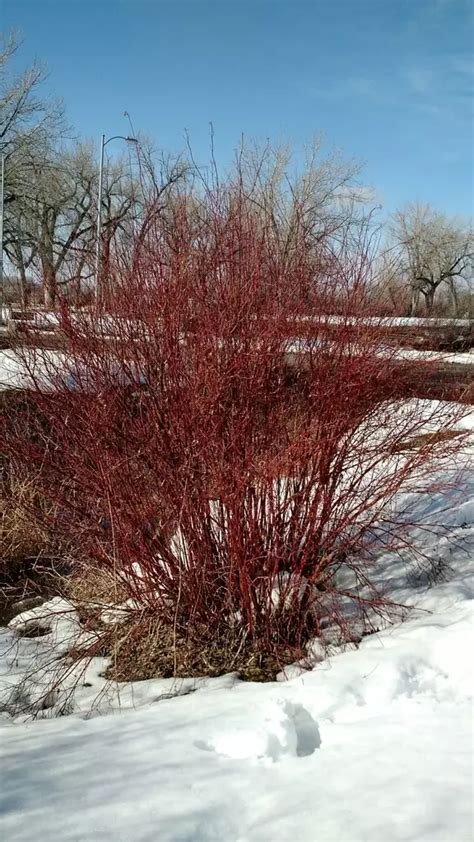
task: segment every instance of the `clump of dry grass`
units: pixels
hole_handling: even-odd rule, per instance
[[[0,557],[6,562],[43,557],[51,554],[51,550],[54,542],[49,529],[45,524],[45,514],[44,505],[39,497],[35,475],[30,476],[10,470],[10,477],[0,485]]]
[[[72,602],[79,605],[97,606],[97,608],[103,608],[110,605],[112,601],[116,603],[124,602],[128,595],[124,584],[114,577],[109,570],[102,570],[97,567],[90,567],[79,564],[65,583],[65,595],[69,597]]]
[[[285,665],[294,661],[294,656],[289,653],[287,659],[277,659],[274,655],[259,651],[231,628],[227,635],[211,638],[205,628],[201,639],[192,639],[176,634],[173,629],[159,622],[155,617],[137,619],[110,631],[110,650],[111,664],[107,672],[107,677],[121,681],[138,680],[155,677],[169,677],[216,676],[236,671],[242,679],[252,681],[273,681]]]
[[[396,453],[415,450],[445,442],[451,441],[461,436],[465,436],[465,431],[461,430],[440,430],[434,432],[424,433],[408,438],[404,441],[398,442],[390,449],[389,453]]]
[[[187,635],[178,627],[168,624],[154,612],[126,606],[130,595],[125,582],[107,570],[77,563],[70,575],[64,578],[62,593],[74,606],[83,627],[93,634],[92,642],[85,648],[74,649],[68,654],[74,659],[89,659],[96,656],[108,658],[111,662],[105,674],[106,679],[123,682],[145,680],[153,678],[213,677],[236,671],[243,680],[256,681],[273,681],[281,670],[295,660],[295,649],[279,651],[278,656],[257,649],[238,628],[230,625],[224,635],[210,634],[207,626],[193,630],[193,636]],[[103,611],[117,612],[117,622],[103,619]]]
[[[74,606],[78,613],[82,625],[88,629],[102,627],[101,616],[102,612],[105,608],[109,608],[112,604],[117,605],[125,602],[128,594],[123,583],[108,570],[102,570],[97,567],[92,567],[76,564],[70,575],[63,579],[62,593]]]
[[[296,659],[294,651],[282,652],[278,656],[260,651],[236,629],[229,628],[226,635],[210,637],[207,629],[203,628],[201,637],[186,637],[154,616],[131,612],[124,622],[96,628],[97,637],[87,651],[80,649],[70,652],[71,658],[78,659],[100,656],[110,658],[110,664],[104,675],[109,680],[124,682],[155,678],[214,677],[236,671],[241,679],[260,682],[274,681],[279,672]]]
[[[33,415],[31,400],[27,392],[12,390],[0,392],[0,426],[4,452],[0,454],[0,561],[7,565],[26,560],[50,557],[56,554],[57,540],[54,525],[56,521],[56,506],[42,490],[40,465],[33,466],[20,453],[16,456],[7,455],[9,436],[23,431],[29,434]]]
[[[24,466],[8,463],[4,458],[0,463],[0,614],[4,623],[17,611],[16,604],[30,599],[45,598],[61,593],[61,579],[68,567],[68,549],[54,528],[56,514],[53,504],[42,495],[37,475]]]

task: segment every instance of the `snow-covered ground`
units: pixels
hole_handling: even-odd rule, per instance
[[[54,351],[25,352],[20,356],[12,350],[2,350],[0,354],[0,390],[31,387],[33,377],[43,382],[47,382],[57,376],[58,362],[66,359],[64,354]],[[393,359],[405,360],[409,359],[430,362],[474,365],[474,351],[460,352],[435,352],[404,348],[395,349],[387,348],[386,354]],[[310,340],[294,338],[289,340],[285,343],[285,353],[290,357],[297,354],[307,353],[309,349],[314,352],[317,343]]]
[[[410,359],[424,361],[433,361],[446,363],[474,365],[474,352],[472,349],[465,352],[440,352],[428,351],[406,348],[401,348],[396,351],[395,357],[399,359]]]
[[[37,711],[52,661],[78,632],[76,615],[61,600],[21,616],[0,634],[0,825],[8,842],[156,842],[290,842],[468,842],[473,836],[473,767],[472,763],[473,681],[474,433],[465,449],[465,474],[462,494],[432,494],[399,501],[403,511],[410,504],[413,527],[424,540],[425,567],[412,567],[406,557],[387,554],[380,562],[380,580],[394,599],[414,607],[407,620],[363,639],[357,649],[336,651],[328,660],[318,660],[318,646],[312,671],[290,668],[278,682],[262,684],[243,683],[234,674],[215,679],[159,680],[107,686],[101,676],[106,664],[98,658],[87,669],[73,698],[68,691],[70,677],[50,695],[46,709]],[[39,618],[51,631],[41,638],[17,637],[17,631]],[[444,576],[433,583],[425,571],[429,560],[434,578],[444,567]],[[440,534],[442,525],[451,527],[450,535]],[[474,430],[474,415],[463,423]]]
[[[54,379],[57,374],[58,365],[66,356],[56,351],[29,351],[25,348],[20,355],[12,349],[0,351],[0,390],[31,388],[35,380],[46,383]]]
[[[296,317],[296,321],[305,322],[312,322],[319,321],[330,324],[353,324],[355,323],[371,325],[380,325],[388,327],[461,327],[470,327],[472,323],[472,319],[468,317],[455,319],[449,318],[398,317],[393,316],[383,317],[376,316],[363,318],[351,316],[323,316],[322,318],[311,316]]]

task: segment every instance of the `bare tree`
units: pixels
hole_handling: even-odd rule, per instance
[[[11,264],[16,271],[22,308],[28,306],[32,286],[31,273],[37,254],[37,244],[29,231],[28,217],[25,212],[25,208],[17,201],[12,201],[8,208],[5,219],[7,223],[4,241],[4,248]]]
[[[345,160],[337,154],[325,154],[320,140],[315,140],[303,150],[303,155],[296,156],[289,148],[268,143],[264,146],[243,140],[237,150],[234,165],[227,174],[219,174],[212,153],[212,136],[211,132],[211,164],[205,168],[196,165],[190,143],[187,148],[194,177],[186,183],[185,195],[180,191],[177,205],[186,206],[186,215],[193,204],[197,232],[205,225],[211,199],[225,183],[227,200],[236,204],[232,212],[238,217],[243,202],[261,237],[271,237],[279,257],[279,266],[291,264],[304,241],[306,251],[313,255],[314,270],[307,278],[308,300],[318,281],[319,291],[331,285],[331,274],[343,251],[357,250],[359,257],[361,237],[367,235],[373,224],[371,212],[372,195],[358,183],[360,167],[356,162]],[[338,272],[338,281],[343,296],[343,279]],[[273,284],[271,270],[267,275],[267,283]],[[178,227],[170,224],[170,237]],[[170,207],[171,216],[176,211]]]
[[[250,202],[259,208],[263,224],[272,231],[284,254],[289,258],[295,245],[295,240],[303,233],[308,243],[329,248],[350,240],[351,231],[357,230],[357,241],[361,222],[367,218],[367,201],[372,199],[357,182],[361,167],[357,162],[345,160],[336,153],[324,155],[321,139],[316,139],[303,150],[303,166],[300,173],[295,163],[295,157],[289,148],[267,144],[264,148],[242,143],[237,155],[236,171],[239,179],[243,179],[243,189]]]
[[[4,246],[11,264],[18,274],[22,303],[26,304],[31,283],[30,276],[31,270],[38,255],[37,242],[30,229],[28,208],[18,199],[24,195],[32,158],[40,161],[44,149],[59,139],[66,129],[62,102],[41,95],[41,86],[46,76],[45,68],[36,62],[21,73],[15,73],[12,69],[12,61],[21,44],[15,33],[0,38],[0,154],[6,158],[5,191]]]
[[[449,217],[434,210],[430,205],[413,204],[395,213],[391,227],[392,235],[399,247],[401,270],[411,290],[411,302],[410,315],[416,315],[420,297],[423,295],[428,316],[433,313],[436,292],[441,285],[447,285],[451,292],[454,316],[458,315],[457,283],[470,272],[473,258],[473,245],[472,230],[461,220]]]
[[[371,299],[375,312],[380,315],[391,316],[404,316],[409,315],[411,307],[410,292],[403,274],[399,252],[389,245],[385,244],[378,251],[374,260],[373,283],[371,289]]]
[[[18,269],[26,265],[35,270],[39,281],[43,285],[45,306],[55,307],[59,287],[73,286],[77,298],[81,284],[92,276],[98,185],[98,169],[92,144],[79,143],[59,151],[53,146],[36,146],[23,154],[22,166],[18,168],[12,202],[8,214],[10,223],[5,245],[8,256]],[[133,205],[133,192],[125,160],[109,163],[105,168],[102,198],[103,202],[103,259],[108,260],[114,239]]]
[[[132,212],[120,226],[115,244],[116,254],[123,269],[127,268],[132,271],[139,260],[142,250],[149,246],[149,237],[156,223],[167,219],[168,223],[167,227],[171,240],[176,202],[193,201],[193,188],[197,180],[195,167],[185,154],[172,155],[156,149],[152,141],[143,135],[138,134],[136,178],[131,171],[130,181],[132,194]]]
[[[16,74],[11,71],[11,62],[20,45],[18,37],[13,33],[7,36],[0,36],[0,153],[6,156],[14,153],[18,155],[21,149],[33,144],[58,131],[63,126],[63,107],[61,101],[40,97],[40,88],[46,77],[46,72],[43,66],[35,62],[22,73]]]

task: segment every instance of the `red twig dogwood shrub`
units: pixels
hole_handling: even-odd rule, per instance
[[[176,637],[200,641],[234,639],[263,653],[301,654],[306,644],[332,621],[351,636],[348,618],[387,611],[388,602],[372,583],[377,554],[406,540],[397,526],[393,505],[399,491],[428,489],[435,461],[449,458],[460,439],[427,435],[425,430],[450,429],[456,420],[456,409],[404,400],[413,375],[383,344],[373,323],[364,319],[371,267],[369,238],[318,238],[310,233],[295,199],[290,197],[292,236],[281,238],[241,179],[234,179],[197,194],[191,191],[176,198],[165,215],[155,213],[129,273],[110,270],[107,309],[75,313],[64,307],[61,318],[64,351],[55,353],[27,350],[23,360],[32,381],[30,422],[7,436],[7,449],[38,466],[45,494],[59,504],[57,527],[81,536],[84,557],[127,589],[129,607],[173,630]],[[310,322],[305,339],[288,331]],[[349,602],[358,610],[346,613]]]

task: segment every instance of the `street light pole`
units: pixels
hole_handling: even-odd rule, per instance
[[[98,201],[97,214],[96,239],[95,271],[96,293],[96,299],[100,302],[102,298],[101,281],[100,275],[101,273],[101,256],[102,216],[102,204],[103,182],[104,158],[104,150],[106,145],[113,140],[120,139],[128,143],[138,144],[138,140],[130,136],[125,137],[120,135],[114,136],[106,140],[105,135],[102,133],[100,144],[99,167]]]
[[[105,142],[105,136],[103,133],[101,136],[100,149],[99,168],[98,201],[96,235],[96,264],[95,268],[96,290],[96,296],[99,303],[101,299],[100,280],[101,246],[102,212],[103,169]]]
[[[3,307],[5,301],[4,288],[4,271],[3,254],[4,250],[3,248],[4,244],[3,240],[4,224],[4,193],[5,171],[5,156],[2,154],[1,159],[0,186],[0,305]],[[0,317],[3,317],[3,313],[0,313]]]

